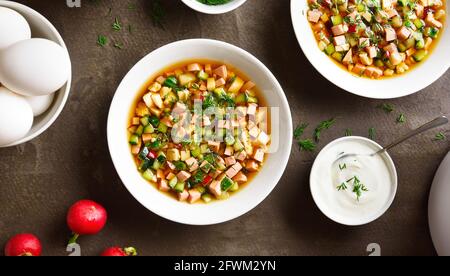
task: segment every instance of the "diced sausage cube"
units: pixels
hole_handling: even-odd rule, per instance
[[[427,24],[437,28],[442,28],[443,24],[439,21],[434,18],[434,14],[430,12],[431,13],[428,13],[426,18],[425,21]]]
[[[258,136],[257,141],[260,145],[265,146],[269,143],[270,139],[270,136],[263,131],[262,130]]]
[[[161,179],[159,183],[159,190],[163,192],[169,192],[170,190],[170,188],[166,180],[162,179]]]
[[[342,35],[346,33],[346,27],[342,24],[338,24],[340,25],[333,26],[331,29],[334,36],[337,36]]]
[[[250,138],[253,140],[256,140],[259,134],[259,130],[256,126],[251,129],[249,131]]]
[[[224,155],[229,156],[233,156],[234,152],[234,148],[232,146],[228,146],[225,148]]]
[[[219,76],[224,79],[227,79],[228,74],[227,67],[224,65],[223,65],[219,67],[214,70],[214,74],[218,75]]]
[[[183,171],[182,171],[178,173],[177,176],[177,177],[180,182],[184,182],[190,178],[191,176],[192,175],[187,172]]]
[[[219,181],[213,181],[209,186],[209,190],[214,196],[219,197],[222,195],[221,184]]]
[[[187,68],[188,71],[191,72],[200,71],[202,70],[202,66],[201,68],[200,64],[196,63],[192,64],[189,64]]]
[[[358,63],[353,67],[352,72],[358,75],[362,75],[366,69],[367,68],[363,65]]]
[[[411,31],[406,27],[405,26],[401,27],[397,32],[397,36],[398,34],[399,39],[404,40],[408,39],[410,37],[411,33]]]
[[[208,144],[209,148],[213,151],[217,153],[219,152],[220,148],[220,142],[213,141],[209,141]]]
[[[193,189],[189,190],[189,196],[188,200],[191,204],[196,202],[200,199],[202,194],[197,190],[196,189]]]
[[[236,164],[237,161],[236,160],[234,157],[235,156],[233,156],[225,158],[225,163],[227,167],[229,167],[235,164]]]
[[[396,45],[394,43],[390,43],[390,44],[386,46],[383,48],[385,51],[391,53],[389,54],[398,53],[398,49]]]
[[[315,23],[317,23],[322,15],[322,12],[316,9],[312,10],[309,10],[307,15],[308,21]]]
[[[395,66],[400,64],[403,60],[401,55],[399,55],[401,54],[397,52],[395,53],[391,53],[389,57],[390,63],[391,61],[391,64]]]
[[[223,78],[219,78],[221,79],[216,80],[216,87],[220,87],[225,85],[226,83],[225,79]]]
[[[247,153],[243,150],[242,151],[236,154],[236,159],[240,161],[244,161],[247,157]]]
[[[242,172],[239,172],[233,179],[233,181],[235,181],[240,184],[245,183],[249,180],[248,179],[246,175]]]
[[[190,172],[192,172],[198,169],[199,165],[198,166],[198,161],[193,157],[190,158],[185,161],[189,168],[190,168]]]
[[[247,115],[251,116],[255,116],[257,111],[258,105],[253,103],[252,103],[248,105],[247,111]]]
[[[343,35],[339,36],[336,36],[333,38],[335,46],[338,46],[343,45],[347,43],[346,40],[345,36]]]
[[[182,193],[178,193],[178,200],[182,202],[187,200],[189,197],[189,192],[186,190],[185,189]]]
[[[246,168],[245,166],[246,170],[247,170],[251,172],[257,172],[259,168],[259,165],[256,161],[252,160],[251,160],[246,163]]]
[[[350,49],[346,54],[343,59],[342,61],[343,63],[348,65],[349,64],[353,64],[353,56],[352,49]]]
[[[244,92],[250,90],[256,86],[255,83],[251,82],[252,81],[248,81],[242,86],[241,91]]]
[[[376,57],[378,53],[377,54],[377,50],[376,46],[372,46],[365,48],[365,49],[369,57],[370,58],[374,58]]]
[[[264,161],[264,157],[265,153],[264,150],[260,149],[257,149],[254,154],[253,157],[253,159],[258,160],[256,161],[262,162]]]
[[[362,48],[369,47],[370,45],[370,39],[368,38],[362,37],[364,38],[360,38],[359,41],[359,47]]]
[[[398,38],[397,37],[396,33],[394,29],[390,27],[389,27],[385,28],[385,30],[386,38],[385,38],[387,42],[393,41]]]

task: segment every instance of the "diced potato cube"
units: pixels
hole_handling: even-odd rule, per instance
[[[150,91],[155,93],[160,91],[161,87],[162,87],[160,83],[156,82],[155,82],[147,89]]]
[[[163,109],[163,102],[160,94],[152,94],[151,97],[153,102],[157,107],[161,109],[162,107]]]
[[[240,78],[238,77],[237,76],[231,85],[228,90],[228,92],[233,93],[238,93],[243,86],[244,85],[244,81]]]
[[[169,149],[167,152],[167,159],[170,161],[179,161],[180,159],[180,151],[177,149]]]
[[[196,76],[192,73],[187,73],[179,76],[179,82],[181,86],[184,86],[190,83],[195,81],[196,80]]]
[[[150,115],[150,112],[148,108],[145,103],[139,102],[141,103],[138,103],[136,110],[136,115],[142,117],[149,115]]]
[[[207,90],[209,91],[213,91],[216,87],[216,82],[214,78],[208,78],[207,81]]]

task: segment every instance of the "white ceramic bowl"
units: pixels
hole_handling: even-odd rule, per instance
[[[419,91],[425,88],[437,80],[447,71],[450,66],[450,62],[448,50],[450,47],[450,31],[448,28],[449,20],[446,20],[444,31],[440,33],[441,37],[436,48],[432,52],[430,56],[424,62],[405,74],[395,77],[376,80],[355,76],[335,64],[329,57],[319,50],[317,43],[307,19],[307,0],[291,0],[291,13],[294,29],[298,40],[305,55],[314,67],[327,79],[339,87],[347,91],[364,97],[382,99],[397,98],[409,95]],[[450,14],[450,6],[447,4],[447,14]]]
[[[9,147],[18,145],[29,141],[40,135],[50,127],[61,113],[69,96],[71,83],[71,71],[67,82],[60,90],[56,92],[53,102],[49,109],[43,114],[38,117],[34,118],[34,122],[32,128],[26,136],[19,140],[11,144],[0,147]],[[69,55],[65,44],[61,36],[54,26],[43,16],[34,10],[24,5],[11,1],[6,1],[0,0],[0,6],[6,7],[14,10],[24,16],[31,28],[32,33],[32,37],[45,38],[53,41],[59,44],[66,50],[68,55]]]
[[[208,14],[221,14],[229,12],[238,8],[248,0],[232,0],[231,2],[221,5],[207,5],[203,4],[196,0],[182,0],[185,4],[196,11]]]
[[[348,141],[354,141],[366,144],[370,149],[371,151],[376,152],[382,149],[383,147],[377,143],[364,137],[350,136],[352,137],[345,137],[337,139],[333,141],[323,148],[316,158],[311,170],[310,179],[310,188],[313,199],[320,210],[326,217],[340,224],[351,226],[355,226],[364,225],[374,221],[381,217],[389,208],[392,204],[395,198],[396,193],[397,193],[398,179],[396,168],[392,159],[387,152],[380,154],[386,164],[392,183],[389,196],[382,207],[377,211],[357,219],[354,218],[344,217],[333,212],[330,207],[325,201],[323,195],[320,195],[321,190],[319,188],[318,184],[323,174],[320,169],[319,163],[324,159],[326,155],[335,145]]]
[[[107,126],[107,134],[110,153],[116,169],[123,183],[133,196],[145,207],[161,217],[180,223],[194,225],[204,225],[215,224],[231,220],[244,214],[254,208],[265,199],[278,183],[286,167],[291,152],[292,124],[291,114],[288,103],[281,86],[271,72],[257,59],[247,52],[235,46],[220,41],[201,39],[193,39],[176,42],[162,47],[152,52],[136,64],[125,77],[119,86],[116,92],[110,108]],[[267,161],[255,178],[247,186],[227,200],[213,202],[209,204],[193,204],[181,203],[157,190],[154,186],[145,181],[137,170],[129,148],[127,128],[129,123],[129,112],[137,94],[145,83],[156,74],[170,65],[192,59],[206,59],[223,62],[239,69],[257,84],[266,100],[269,107],[279,107],[279,120],[275,119],[272,113],[272,133],[278,128],[283,132],[278,142],[274,137],[270,150],[275,152],[268,155]]]

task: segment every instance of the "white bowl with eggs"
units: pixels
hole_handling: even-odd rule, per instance
[[[116,92],[110,108],[107,126],[107,134],[109,149],[114,165],[123,183],[136,200],[152,212],[171,221],[192,225],[209,225],[225,222],[236,218],[250,211],[263,201],[275,187],[283,174],[287,165],[291,151],[293,130],[289,104],[281,86],[267,67],[251,54],[240,48],[224,42],[205,39],[192,39],[175,42],[162,47],[149,54],[136,64],[123,79]],[[130,151],[128,131],[130,111],[142,86],[157,73],[171,65],[190,60],[208,60],[228,64],[243,73],[257,85],[268,107],[279,107],[278,111],[271,112],[271,138],[272,142],[265,163],[259,172],[246,187],[226,200],[215,201],[208,204],[189,204],[177,201],[161,192],[143,178],[136,167],[134,158]]]
[[[10,147],[27,142],[37,137],[49,128],[60,114],[69,96],[71,81],[71,67],[69,54],[61,36],[53,25],[43,16],[34,10],[24,5],[11,1],[0,0],[0,22],[3,26],[0,32],[0,88],[0,103],[2,119],[0,119],[0,147]]]
[[[367,138],[351,136],[338,139],[327,145],[318,155],[313,165],[310,176],[310,188],[314,201],[323,214],[337,223],[349,226],[357,226],[367,224],[379,218],[389,209],[396,195],[398,182],[397,174],[394,162],[387,152],[380,153],[374,156],[370,155],[381,150],[382,146]],[[341,159],[340,157],[347,154],[357,154],[353,156],[349,156]]]
[[[375,80],[363,77],[356,76],[340,67],[329,57],[319,49],[317,42],[307,18],[308,4],[308,0],[291,0],[291,11],[292,23],[299,43],[303,52],[309,61],[315,68],[321,74],[331,82],[342,89],[357,95],[369,98],[380,99],[386,99],[397,98],[413,94],[427,87],[440,78],[450,67],[450,62],[448,50],[450,47],[450,39],[449,20],[447,19],[443,28],[442,34],[435,48],[425,60],[404,74],[387,78],[383,78]],[[447,5],[446,10],[448,15],[450,12],[450,5]]]
[[[221,14],[229,12],[234,10],[238,8],[246,2],[248,0],[230,0],[228,3],[215,5],[207,5],[202,3],[197,0],[182,0],[185,4],[196,11],[208,14]]]

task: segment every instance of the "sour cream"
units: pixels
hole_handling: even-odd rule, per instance
[[[375,220],[385,213],[392,203],[397,189],[397,176],[394,163],[387,153],[371,156],[371,154],[381,149],[379,145],[368,139],[360,137],[345,137],[332,142],[322,150],[316,159],[312,169],[310,180],[311,190],[314,200],[321,211],[332,220],[345,225],[359,225],[366,224]],[[357,155],[338,160],[338,156],[343,154],[359,154]]]

